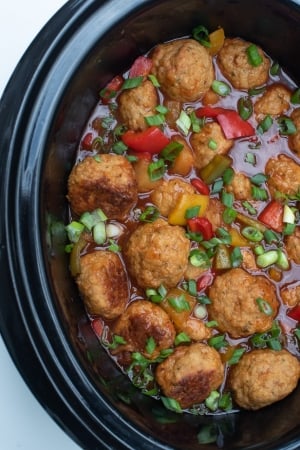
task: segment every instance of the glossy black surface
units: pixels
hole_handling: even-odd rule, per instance
[[[60,235],[57,231],[66,220],[66,180],[72,164],[77,144],[86,121],[97,100],[99,89],[114,75],[124,70],[135,58],[158,42],[189,33],[192,27],[201,23],[212,29],[220,25],[224,27],[227,35],[240,36],[260,44],[273,58],[278,60],[296,82],[300,83],[299,46],[300,40],[300,8],[294,1],[274,0],[208,0],[124,1],[70,0],[44,28],[21,60],[2,97],[0,107],[1,138],[0,143],[1,220],[0,241],[0,279],[1,289],[0,330],[17,367],[34,394],[54,418],[84,449],[218,449],[295,449],[300,447],[300,412],[299,389],[282,402],[254,413],[242,412],[214,418],[167,414],[168,423],[161,423],[162,408],[159,403],[145,397],[133,389],[127,379],[121,375],[101,348],[87,323],[82,306],[68,271],[68,265]],[[197,436],[205,428],[214,438],[211,444],[199,445]]]

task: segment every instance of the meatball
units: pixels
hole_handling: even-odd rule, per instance
[[[141,225],[132,233],[129,239],[125,253],[128,263],[128,270],[135,279],[140,287],[145,288],[151,287],[156,288],[163,284],[167,289],[176,286],[183,276],[188,264],[188,259],[190,247],[190,240],[185,236],[185,232],[182,227],[169,225],[167,222],[158,218],[155,222]]]
[[[72,209],[75,214],[80,215],[86,211],[90,212],[100,207],[110,219],[118,219],[120,220],[126,216],[137,201],[137,186],[134,169],[128,160],[122,156],[111,154],[102,154],[95,157],[89,156],[74,166],[68,180],[68,197]]]
[[[282,399],[292,392],[296,388],[300,374],[300,364],[296,357],[291,354],[286,350],[276,351],[269,349],[258,349],[245,354],[235,366],[232,366],[229,378],[229,386],[232,391],[234,400],[240,407],[251,410],[257,410],[278,401]]]
[[[125,309],[129,298],[129,288],[127,282],[127,274],[120,258],[117,254],[109,251],[96,251],[86,254],[80,258],[80,273],[76,279],[77,284],[85,304],[88,313],[92,315],[99,315],[105,319],[113,319],[121,315]]]
[[[156,90],[151,81],[147,80],[142,83],[142,84],[135,88],[124,90],[119,97],[119,111],[122,120],[127,127],[135,131],[144,130],[148,126],[144,117],[156,115],[156,111],[155,109],[158,103],[158,99]]]
[[[178,288],[172,288],[167,294],[167,295],[160,305],[167,313],[174,325],[177,333],[183,332],[188,335],[191,340],[200,341],[207,339],[211,336],[211,329],[207,327],[203,321],[195,317],[193,313],[198,303],[195,298]],[[171,301],[177,299],[179,306],[174,305]]]
[[[223,382],[224,368],[219,354],[214,348],[202,343],[195,343],[189,346],[178,346],[168,358],[158,365],[155,373],[157,382],[160,386],[164,395],[177,400],[182,408],[188,408],[205,400],[212,391],[218,389]]]
[[[199,133],[193,133],[190,139],[190,143],[194,151],[195,159],[195,166],[198,170],[204,167],[213,159],[216,154],[226,154],[230,150],[233,145],[233,140],[226,139],[220,126],[220,125],[215,122],[207,122]],[[210,149],[210,141],[216,142],[217,148],[215,149]]]
[[[254,66],[248,61],[247,48],[252,44],[239,38],[234,38],[232,39],[225,39],[224,45],[219,52],[217,60],[222,73],[231,83],[236,89],[247,89],[259,86],[267,82],[269,74],[270,61],[264,54],[261,48],[257,47],[258,52],[262,59],[262,63],[257,66]]]
[[[236,200],[248,200],[252,197],[251,190],[252,189],[250,180],[247,176],[240,172],[239,173],[235,173],[232,182],[226,188],[227,192],[233,193]]]
[[[267,184],[271,194],[273,198],[279,190],[280,194],[281,193],[288,195],[295,195],[299,192],[300,186],[300,167],[294,160],[283,154],[281,154],[276,158],[271,158],[267,163],[265,168],[265,172],[268,177],[268,181]]]
[[[196,193],[195,189],[190,183],[186,182],[179,178],[174,178],[169,180],[165,180],[152,192],[150,196],[151,200],[158,209],[163,216],[167,216],[175,207],[179,197],[182,194],[192,194]]]
[[[290,106],[290,102],[291,92],[288,88],[283,85],[278,83],[279,84],[274,84],[268,87],[264,93],[256,102],[254,106],[254,111],[258,117],[268,115],[277,116],[281,115],[288,110]]]
[[[216,277],[212,285],[209,290],[209,297],[211,300],[211,304],[207,306],[208,312],[210,319],[216,320],[218,324],[218,329],[223,332],[227,332],[234,338],[245,337],[257,332],[264,332],[271,328],[272,322],[277,313],[279,304],[276,296],[276,292],[274,287],[268,279],[263,276],[251,275],[241,268],[236,269],[232,269],[225,273]],[[270,311],[266,314],[261,306],[261,302],[265,302],[269,307]]]
[[[154,50],[151,56],[153,64],[152,67],[152,72],[157,78],[161,86],[161,90],[172,100],[176,100],[182,102],[190,102],[195,101],[201,97],[210,87],[214,79],[214,71],[212,59],[206,48],[193,39],[182,39],[158,45]]]
[[[300,264],[300,227],[297,227],[292,235],[287,236],[285,244],[286,244],[286,249],[289,259],[293,260],[296,264]]]
[[[204,215],[211,223],[214,232],[217,228],[224,227],[223,214],[225,208],[221,201],[216,198],[210,198],[209,203]]]
[[[291,115],[291,119],[292,119],[295,125],[297,130],[295,134],[289,135],[288,140],[288,144],[290,149],[297,154],[298,157],[300,157],[300,108],[296,108]]]
[[[289,285],[282,288],[280,292],[283,303],[288,306],[293,307],[299,304],[300,302],[300,285]]]
[[[123,337],[127,344],[119,346],[114,353],[125,352],[139,352],[149,359],[155,359],[160,354],[161,350],[173,347],[174,341],[176,335],[174,327],[167,313],[159,306],[146,300],[136,300],[129,304],[126,310],[117,321],[113,328],[113,333]],[[150,355],[147,351],[147,344],[149,338],[153,338],[155,343],[155,348]]]

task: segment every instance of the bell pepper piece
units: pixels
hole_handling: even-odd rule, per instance
[[[213,228],[211,223],[207,218],[203,217],[193,217],[195,218],[188,219],[187,222],[188,227],[191,232],[196,233],[200,233],[203,237],[204,240],[210,240],[213,236]]]
[[[231,268],[231,264],[230,255],[229,249],[223,244],[221,244],[217,246],[214,262],[215,264],[215,268],[218,270],[227,269]]]
[[[124,81],[123,77],[119,75],[117,75],[112,79],[100,93],[100,95],[104,104],[107,104],[110,99],[115,96],[116,92],[119,91]]]
[[[249,246],[249,242],[234,228],[231,228],[229,232],[231,237],[231,245],[234,247],[247,247]]]
[[[220,177],[227,168],[231,166],[232,162],[231,158],[225,155],[220,154],[216,154],[212,160],[204,167],[200,170],[200,175],[204,182],[209,185],[210,184],[215,180]]]
[[[228,110],[225,112],[221,113],[216,116],[216,118],[221,127],[226,139],[232,139],[236,138],[253,136],[255,134],[255,130],[252,125],[248,122],[242,119],[236,111],[232,110]]]
[[[164,147],[170,143],[170,139],[161,131],[159,127],[153,126],[139,132],[135,132],[131,130],[126,131],[121,137],[123,143],[136,152],[147,152],[152,154],[156,154],[160,152]]]
[[[275,200],[272,200],[264,209],[258,216],[258,220],[269,227],[278,232],[282,232],[283,228],[283,205],[279,202]]]
[[[191,183],[194,188],[201,194],[205,195],[209,195],[210,191],[209,188],[201,179],[197,178],[193,178],[192,180],[191,178]]]
[[[223,28],[219,28],[213,32],[209,34],[210,47],[208,48],[209,54],[213,56],[216,55],[223,46],[225,38],[224,30]]]
[[[134,62],[131,67],[129,73],[129,78],[132,78],[140,76],[146,76],[150,73],[152,66],[152,60],[149,58],[143,56],[139,56]]]
[[[287,312],[287,316],[294,320],[299,321],[300,321],[300,305],[295,306],[294,308]]]
[[[205,117],[207,117],[212,118],[217,117],[218,114],[226,113],[227,112],[231,110],[229,110],[221,107],[217,107],[205,106],[206,107],[201,107],[196,110],[195,111],[196,116],[200,118]]]
[[[187,220],[185,216],[188,209],[199,206],[198,217],[202,217],[205,213],[209,202],[209,196],[198,194],[181,194],[174,208],[170,213],[168,217],[168,222],[173,225],[180,225],[184,226],[187,224]]]
[[[94,139],[93,133],[89,132],[87,133],[86,133],[81,142],[81,148],[85,150],[91,150],[92,148],[93,139]]]
[[[104,328],[104,324],[101,318],[96,318],[92,320],[91,325],[94,332],[98,338],[101,338],[103,333]]]
[[[200,292],[205,290],[212,282],[214,277],[212,273],[209,271],[202,275],[197,279],[196,284],[197,292]]]

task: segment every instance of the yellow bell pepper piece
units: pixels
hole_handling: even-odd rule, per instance
[[[204,195],[200,194],[181,194],[174,208],[170,213],[168,217],[168,222],[172,225],[179,225],[184,226],[187,222],[186,215],[186,211],[191,208],[199,206],[198,218],[204,215],[208,205],[209,201],[209,196]]]
[[[224,30],[223,28],[219,28],[213,32],[209,34],[210,47],[208,49],[209,52],[211,56],[212,56],[216,55],[223,46],[225,38]]]
[[[231,228],[229,232],[231,237],[231,245],[235,247],[249,247],[249,243],[235,228]]]

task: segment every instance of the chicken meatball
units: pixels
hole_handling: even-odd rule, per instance
[[[139,352],[149,359],[154,359],[160,354],[161,350],[173,347],[174,341],[176,335],[174,327],[167,313],[159,306],[146,300],[137,300],[129,304],[126,310],[118,320],[113,328],[113,333],[122,337],[127,343],[119,346],[114,353],[125,352]],[[155,348],[150,354],[147,350],[147,345],[149,338],[153,338],[155,343]]]
[[[290,103],[291,92],[285,85],[279,84],[274,84],[268,87],[264,93],[256,102],[254,106],[254,110],[257,116],[258,117],[268,115],[277,116],[281,115],[287,111],[290,107]]]
[[[276,351],[269,349],[258,349],[245,354],[235,366],[232,366],[229,378],[229,385],[232,391],[234,400],[240,407],[251,410],[256,410],[278,401],[284,398],[288,395],[296,388],[300,374],[300,364],[296,357],[286,350]]]
[[[264,54],[261,48],[256,47],[261,58],[262,58],[262,62],[257,66],[252,65],[249,61],[247,53],[247,50],[251,44],[239,38],[235,38],[231,39],[226,39],[223,46],[218,54],[218,64],[223,74],[231,83],[236,89],[247,89],[259,86],[267,82],[269,75],[270,61]]]
[[[240,172],[236,173],[235,173],[231,183],[226,187],[227,192],[233,193],[236,200],[248,200],[252,197],[251,184],[249,177]]]
[[[167,289],[176,286],[183,276],[188,264],[188,259],[190,247],[190,240],[185,236],[185,232],[182,227],[169,225],[167,222],[158,218],[155,222],[141,225],[131,234],[125,252],[128,264],[128,270],[135,279],[140,287],[145,288],[151,287],[156,288],[163,284]]]
[[[199,133],[193,133],[190,139],[190,143],[194,151],[195,159],[195,166],[198,170],[204,167],[213,159],[216,154],[226,154],[230,150],[233,145],[233,140],[226,139],[220,126],[220,125],[215,122],[207,122]],[[211,148],[211,142],[215,143],[217,147],[214,149]]]
[[[164,180],[151,194],[150,198],[153,203],[159,210],[162,215],[167,217],[174,208],[175,207],[179,197],[182,194],[192,194],[196,193],[194,187],[189,183],[179,178],[174,178],[169,180]]]
[[[283,303],[288,306],[293,307],[299,304],[300,302],[300,285],[289,285],[282,288],[280,292]]]
[[[209,54],[206,48],[193,39],[181,39],[159,45],[155,48],[151,57],[153,63],[152,72],[157,78],[161,86],[161,90],[171,99],[183,102],[195,101],[201,97],[210,87],[214,79],[214,72],[212,58]]]
[[[119,256],[115,253],[108,251],[96,251],[86,254],[80,258],[80,272],[76,279],[77,284],[87,310],[90,315],[98,315],[105,319],[114,319],[121,315],[125,309],[129,298],[129,288],[127,282],[127,277],[125,269]]]
[[[296,264],[300,264],[300,227],[296,227],[296,228],[293,234],[286,237],[286,249],[289,259],[293,260]]]
[[[68,180],[68,197],[72,209],[75,214],[80,215],[86,211],[90,212],[100,207],[110,219],[118,219],[120,220],[126,216],[137,201],[137,185],[134,171],[131,164],[125,157],[113,154],[102,154],[95,157],[89,156],[73,167]]]
[[[267,184],[271,194],[274,198],[276,194],[278,192],[288,195],[295,195],[299,192],[300,188],[300,167],[294,160],[283,154],[281,154],[276,158],[271,158],[267,163],[265,168],[265,172],[268,177]]]
[[[263,332],[271,328],[272,322],[277,313],[279,305],[274,287],[268,279],[262,276],[253,275],[240,268],[228,270],[222,275],[217,276],[209,290],[209,297],[211,300],[211,304],[207,306],[208,312],[210,319],[217,321],[219,330],[223,332],[227,332],[234,338],[245,337],[258,332]]]
[[[291,115],[291,118],[293,121],[297,131],[293,134],[288,136],[288,144],[290,149],[297,154],[298,157],[300,157],[300,108],[296,108]]]
[[[155,109],[158,103],[158,99],[156,90],[151,81],[147,80],[142,83],[142,84],[135,88],[124,90],[119,97],[119,112],[124,123],[129,129],[136,131],[144,130],[148,126],[144,117],[156,115],[156,111]]]
[[[223,381],[224,369],[219,353],[214,348],[202,343],[195,343],[189,346],[178,346],[168,358],[158,365],[155,373],[157,382],[161,388],[164,395],[177,400],[182,408],[188,408],[205,400],[213,390],[217,390]]]
[[[225,208],[221,201],[216,198],[210,198],[209,203],[204,215],[210,222],[212,225],[213,231],[215,232],[217,228],[224,227],[223,214]]]

